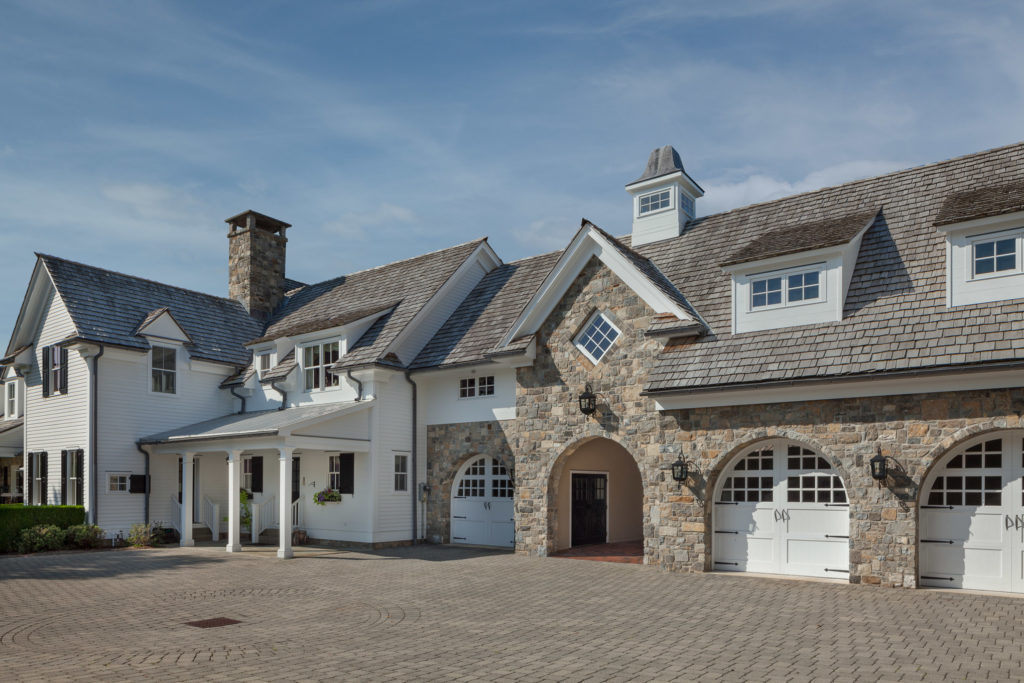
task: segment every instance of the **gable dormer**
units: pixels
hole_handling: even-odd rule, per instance
[[[625,187],[633,198],[633,214],[632,247],[679,236],[687,222],[695,217],[695,201],[704,194],[702,189],[684,170],[680,155],[671,145],[652,150],[643,175]]]
[[[161,307],[147,314],[136,330],[135,335],[152,340],[176,342],[182,344],[193,344],[192,339],[176,320],[167,307]]]

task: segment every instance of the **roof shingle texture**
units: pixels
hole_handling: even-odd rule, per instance
[[[871,222],[877,217],[880,209],[840,217],[788,226],[772,230],[753,239],[734,252],[720,265],[725,266],[757,261],[780,256],[847,244]]]
[[[986,182],[986,186],[953,193],[946,198],[935,221],[935,225],[945,225],[974,219],[994,216],[1024,210],[1024,179],[1018,179],[1013,183],[995,186]]]
[[[706,217],[689,223],[680,237],[641,246],[636,250],[651,259],[687,297],[711,328],[710,334],[665,348],[651,372],[648,390],[697,389],[734,384],[824,378],[929,368],[945,368],[1024,359],[1024,298],[948,309],[945,302],[945,238],[933,225],[949,193],[979,184],[1000,186],[1024,180],[1024,143]],[[864,236],[846,300],[842,321],[735,335],[731,332],[731,277],[713,265],[739,243],[751,243],[770,231],[874,210],[883,205],[884,211]]]
[[[242,344],[260,333],[261,324],[249,316],[242,305],[234,300],[201,293],[46,255],[38,254],[53,281],[74,323],[80,337],[86,340],[144,350],[149,348],[149,342],[135,334],[141,323],[157,309],[166,308],[194,343],[186,347],[193,358],[240,365],[249,363],[250,353]]]

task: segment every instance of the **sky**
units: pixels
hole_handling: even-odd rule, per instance
[[[220,295],[227,293],[226,218],[250,208],[290,223],[287,276],[311,283],[485,236],[505,262],[564,247],[585,217],[614,234],[629,233],[631,204],[623,186],[640,175],[651,149],[671,143],[706,194],[696,205],[702,215],[1024,140],[1024,3],[789,0],[528,2],[378,0],[350,2],[180,2],[0,0],[0,338],[12,331],[38,251]]]

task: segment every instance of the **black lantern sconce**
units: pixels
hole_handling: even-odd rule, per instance
[[[870,469],[871,477],[881,485],[888,478],[888,466],[887,457],[879,453],[870,459]]]
[[[671,466],[672,476],[673,480],[681,485],[689,478],[689,467],[687,462],[680,456]]]
[[[597,407],[596,402],[596,396],[592,389],[591,385],[587,382],[584,392],[578,396],[580,411],[587,416],[591,415],[595,412]]]

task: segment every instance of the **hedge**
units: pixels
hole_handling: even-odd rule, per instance
[[[10,552],[14,551],[21,530],[39,525],[50,524],[55,525],[62,529],[85,523],[85,510],[83,506],[26,506],[19,504],[1,504],[0,509],[0,552]]]

